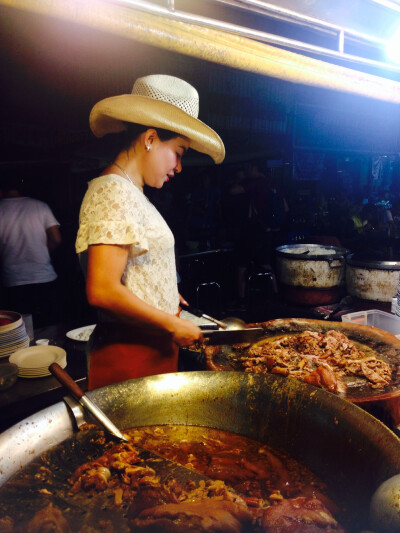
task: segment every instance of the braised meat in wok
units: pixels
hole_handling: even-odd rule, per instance
[[[367,350],[365,346],[361,347],[342,332],[334,330],[329,330],[325,332],[306,330],[295,334],[287,334],[268,337],[253,345],[237,345],[233,347],[235,353],[231,355],[238,364],[242,371],[256,373],[270,373],[295,378],[336,393],[345,393],[348,386],[353,386],[359,383],[375,390],[382,389],[392,383],[392,369],[390,365],[376,354],[373,350]],[[208,346],[204,348],[209,368],[214,369],[214,359],[220,350],[218,346]]]
[[[209,428],[185,426],[155,426],[128,430],[129,443],[108,444],[99,430],[90,436],[90,446],[96,444],[96,454],[78,465],[73,459],[69,460],[62,449],[48,452],[28,471],[20,473],[0,490],[0,532],[15,533],[25,532],[32,533],[56,532],[69,533],[166,532],[225,533],[345,533],[340,523],[347,518],[341,508],[334,504],[324,483],[298,462],[258,441],[228,432]],[[161,479],[154,464],[150,467],[140,456],[136,446],[144,447],[209,477],[197,483],[190,479],[184,484],[173,477]],[[79,460],[81,453],[74,444],[71,449]],[[55,467],[54,456],[59,463]]]
[[[310,331],[305,331],[295,335],[283,336],[260,343],[250,348],[247,353],[242,359],[245,371],[258,372],[270,372],[301,379],[308,383],[326,388],[331,391],[343,393],[346,387],[343,381],[343,376],[352,376],[364,378],[371,388],[380,388],[391,383],[391,368],[387,363],[373,355],[366,356],[346,335],[338,331],[332,330],[325,333]]]

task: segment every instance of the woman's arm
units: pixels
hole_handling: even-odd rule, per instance
[[[124,322],[139,323],[146,327],[169,332],[172,336],[174,342],[180,346],[187,346],[202,338],[202,333],[200,329],[189,321],[181,319],[175,316],[155,308],[142,300],[124,286],[121,281],[128,257],[128,246],[98,244],[89,246],[88,255],[88,265],[86,287],[87,297],[89,304],[112,314]]]

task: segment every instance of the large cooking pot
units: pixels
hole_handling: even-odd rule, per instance
[[[199,371],[154,376],[132,380],[91,391],[87,394],[121,428],[155,424],[190,424],[224,429],[256,438],[290,455],[309,467],[330,486],[334,493],[344,497],[354,512],[356,526],[366,527],[369,503],[373,493],[380,483],[400,471],[400,441],[386,426],[357,406],[325,391],[298,381],[270,375],[257,375],[238,372],[205,372]],[[65,404],[61,402],[43,410],[12,427],[0,435],[0,484],[4,484],[12,474],[18,471],[34,458],[73,434],[73,423]]]
[[[276,248],[276,271],[282,294],[286,300],[302,305],[320,305],[334,303],[340,300],[343,295],[345,272],[345,258],[349,250],[333,246],[310,244],[290,244]]]
[[[399,281],[400,267],[400,261],[392,261],[368,259],[356,254],[351,254],[346,257],[346,284],[347,292],[351,295],[361,299],[382,302],[391,302],[394,295],[396,295]]]

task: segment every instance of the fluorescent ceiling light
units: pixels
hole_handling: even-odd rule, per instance
[[[400,26],[393,34],[388,41],[386,49],[386,53],[388,60],[393,63],[400,64]]]

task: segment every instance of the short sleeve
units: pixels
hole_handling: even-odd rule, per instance
[[[117,176],[103,176],[90,182],[88,190],[83,200],[80,212],[80,221],[76,244],[77,253],[85,251],[89,245],[101,244],[131,245],[130,256],[137,256],[146,253],[148,249],[148,244],[145,234],[146,227],[145,220],[146,219],[143,205],[145,198],[142,192],[124,179]]]
[[[49,229],[51,227],[60,225],[49,206],[45,203],[41,201],[40,207],[41,205],[41,211],[42,215],[43,223],[45,230]]]

